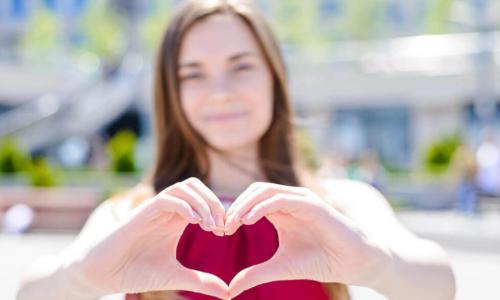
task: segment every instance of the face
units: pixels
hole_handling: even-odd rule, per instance
[[[212,16],[192,26],[184,36],[180,50],[178,74],[182,109],[193,128],[214,148],[224,151],[255,145],[270,125],[272,117],[273,95],[272,76],[260,48],[247,25],[239,17],[228,14]]]

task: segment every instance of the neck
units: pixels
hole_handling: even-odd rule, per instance
[[[208,155],[210,163],[210,170],[209,177],[210,187],[214,193],[220,196],[235,197],[242,193],[251,183],[258,181],[264,181],[265,176],[260,169],[258,162],[258,144],[244,147],[221,153],[214,152],[213,150],[209,150]]]

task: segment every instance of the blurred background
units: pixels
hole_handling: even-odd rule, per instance
[[[500,0],[259,0],[258,4],[278,34],[287,62],[295,108],[299,142],[308,165],[326,177],[352,178],[370,183],[386,195],[402,223],[418,235],[438,241],[450,254],[458,283],[457,299],[500,299],[500,116]],[[13,299],[22,272],[37,256],[55,253],[71,242],[91,211],[104,199],[137,183],[154,158],[151,125],[151,92],[154,56],[166,23],[178,1],[170,0],[141,1],[137,0],[0,0],[0,299]],[[360,299],[385,299],[360,287],[352,292]]]

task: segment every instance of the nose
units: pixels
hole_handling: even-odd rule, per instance
[[[217,102],[225,102],[229,100],[230,100],[230,96],[231,94],[229,86],[228,78],[225,77],[227,76],[218,76],[218,77],[214,79],[212,83],[212,87],[209,95],[210,101]]]

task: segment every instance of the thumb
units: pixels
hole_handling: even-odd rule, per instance
[[[226,283],[220,278],[212,274],[190,269],[183,267],[181,271],[175,276],[176,280],[175,289],[195,292],[204,294],[222,299],[228,299],[228,287]]]
[[[254,287],[261,284],[274,281],[284,280],[288,279],[287,273],[283,268],[282,264],[278,264],[278,260],[274,257],[269,260],[259,264],[244,269],[237,274],[232,280],[229,285],[229,296],[231,299],[237,296],[244,291]]]

